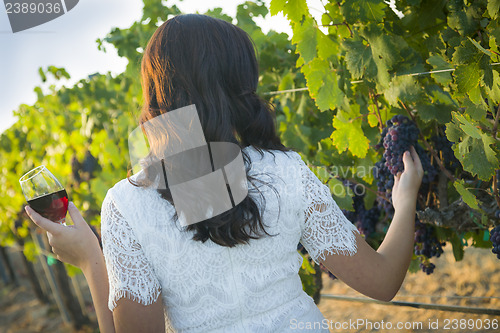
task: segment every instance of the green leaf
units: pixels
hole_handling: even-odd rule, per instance
[[[456,49],[453,55],[453,63],[458,64],[458,66],[453,74],[457,85],[458,93],[467,94],[473,103],[479,104],[481,97],[482,99],[480,87],[482,81],[487,87],[491,88],[493,84],[493,75],[489,61],[489,59],[475,44],[480,47],[481,46],[469,38],[463,41]]]
[[[437,70],[450,69],[450,64],[444,60],[444,58],[440,55],[433,55],[427,59],[427,63],[431,65],[433,68],[433,70]],[[447,72],[435,73],[431,74],[431,75],[436,81],[437,82],[445,86],[452,82],[452,76],[451,71],[445,71]]]
[[[270,8],[270,12],[271,16],[274,16],[283,11],[287,1],[285,0],[271,0],[269,10]]]
[[[337,79],[337,75],[330,67],[329,62],[316,57],[315,59],[306,64],[301,69],[305,76],[311,97],[315,99],[316,104],[321,111],[323,111],[336,108],[343,103],[344,94],[338,86]]]
[[[416,273],[420,271],[420,260],[415,258],[412,258],[412,259],[409,266],[408,271],[411,273]]]
[[[318,56],[323,59],[328,59],[329,57],[336,56],[339,52],[339,45],[337,41],[324,34],[321,30],[317,29],[316,28],[317,34],[317,46]]]
[[[449,141],[452,142],[460,142],[463,136],[463,132],[458,125],[452,122],[450,122],[446,124],[446,135]]]
[[[272,0],[270,4],[270,12],[272,16],[273,16],[281,12],[291,21],[297,23],[301,21],[304,15],[309,15],[309,11],[307,5],[306,0]]]
[[[495,70],[494,72],[493,70],[493,83],[492,87],[485,86],[486,92],[489,100],[490,100],[494,103],[500,103],[500,76],[499,72]]]
[[[379,90],[383,90],[387,88],[390,82],[390,78],[389,69],[390,71],[400,55],[398,46],[394,42],[392,36],[386,34],[380,25],[370,24],[368,27],[362,30],[362,36],[367,40],[372,52],[372,58],[377,67],[377,83],[379,87]]]
[[[487,9],[489,14],[492,19],[496,19],[497,18],[500,11],[500,0],[488,0],[488,2]]]
[[[309,261],[309,260],[306,259],[302,261],[302,269],[303,269],[310,274],[315,274],[315,270],[314,269]]]
[[[314,20],[311,18],[307,18],[301,23],[295,23],[293,26],[293,32],[292,43],[297,44],[297,50],[306,63],[307,63],[316,57],[317,35],[317,29]]]
[[[459,236],[455,233],[453,233],[450,243],[452,244],[453,253],[456,261],[461,261],[463,258],[464,252],[464,248],[461,237]]]
[[[353,201],[351,196],[347,195],[343,197],[338,197],[334,195],[333,196],[333,197],[340,209],[349,210],[353,210]]]
[[[362,158],[366,157],[369,147],[369,140],[365,135],[361,127],[361,119],[351,120],[351,121],[344,119],[343,115],[338,113],[333,119],[333,124],[334,130],[331,135],[333,145],[335,146],[340,153],[346,151],[347,149],[355,156]]]
[[[459,93],[468,94],[473,100],[473,96],[471,96],[471,91],[479,88],[480,81],[482,77],[483,73],[479,69],[477,63],[472,63],[468,65],[462,65],[458,66],[453,75],[457,84],[457,89]]]
[[[348,22],[352,23],[373,21],[376,22],[382,22],[385,16],[385,10],[388,6],[381,0],[346,0],[341,9],[342,13]]]
[[[494,79],[493,74],[492,67],[490,63],[490,58],[483,55],[480,59],[478,64],[483,73],[482,82],[481,86],[485,86],[489,88],[492,88],[494,82],[493,81]]]
[[[456,180],[453,185],[457,191],[461,196],[463,200],[467,205],[473,209],[479,209],[478,203],[476,197],[469,189],[465,188],[464,183],[462,180]]]
[[[393,106],[397,106],[399,100],[400,100],[406,103],[413,103],[417,101],[421,98],[422,94],[421,88],[413,77],[409,76],[400,76],[393,78],[388,88],[385,92],[384,95],[387,101]]]
[[[435,120],[439,123],[443,124],[448,123],[451,119],[451,112],[454,108],[450,105],[438,104],[417,104],[416,109],[419,116],[422,120],[427,122]]]
[[[462,163],[464,170],[468,171],[474,176],[486,181],[490,179],[495,169],[499,167],[499,163],[495,153],[489,146],[495,142],[493,138],[483,134],[481,139],[475,139],[468,136],[465,137],[464,141],[458,144],[458,155],[456,150],[455,155]]]
[[[461,44],[456,48],[452,58],[452,62],[457,65],[468,64],[472,61],[478,59],[481,55],[476,47],[472,43],[472,39],[468,38],[470,39],[463,40]]]
[[[468,120],[467,117],[462,115],[458,113],[455,113],[455,117],[460,123],[460,127],[465,134],[476,139],[480,139],[481,137],[481,131]]]
[[[330,192],[338,198],[344,198],[347,194],[346,189],[342,182],[338,179],[336,178],[332,178],[328,181],[328,185],[330,189]]]
[[[344,40],[343,46],[346,51],[345,60],[349,71],[354,79],[360,79],[364,74],[367,70],[367,76],[372,78],[376,76],[377,70],[376,65],[373,60],[371,49],[368,45],[364,45],[362,41],[358,41]]]
[[[496,142],[489,134],[484,133],[470,117],[466,114],[462,115],[457,112],[452,112],[453,118],[452,122],[447,124],[446,133],[450,141],[455,142],[453,148],[455,155],[463,165],[464,169],[469,172],[474,176],[486,181],[490,179],[495,169],[499,168],[499,162],[496,152],[490,146]]]
[[[42,82],[46,82],[47,80],[47,78],[44,71],[43,71],[42,67],[39,67],[38,72],[42,81]]]
[[[465,111],[472,119],[478,121],[485,118],[487,111],[483,103],[480,103],[478,106],[468,99],[465,99],[464,103]]]

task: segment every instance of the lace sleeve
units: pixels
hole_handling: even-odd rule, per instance
[[[300,241],[316,264],[319,264],[319,259],[325,260],[327,254],[331,254],[354,255],[357,251],[355,233],[359,233],[356,227],[347,219],[334,200],[328,187],[320,181],[314,173],[300,160],[301,166],[300,168],[301,172],[305,205],[303,206],[305,219],[302,229],[302,235]]]
[[[103,202],[101,214],[101,228],[103,249],[109,281],[109,293],[108,306],[111,311],[116,307],[118,300],[125,297],[144,305],[149,305],[155,302],[160,294],[161,288],[159,282],[155,276],[151,266],[144,254],[141,246],[136,239],[132,229],[116,207],[108,191],[108,193]]]

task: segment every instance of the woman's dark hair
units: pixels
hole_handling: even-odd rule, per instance
[[[164,23],[155,31],[144,51],[141,67],[143,98],[143,106],[139,121],[141,125],[163,113],[194,104],[197,110],[206,142],[229,142],[237,144],[242,148],[251,145],[263,155],[263,150],[288,151],[277,136],[271,104],[256,95],[259,73],[253,42],[246,32],[231,23],[204,15],[194,14],[177,15]],[[257,239],[268,233],[265,229],[257,203],[248,195],[244,200],[230,210],[206,220],[187,226],[187,230],[195,230],[193,240],[204,242],[209,239],[220,245],[232,247],[240,243],[247,243],[250,238]],[[247,154],[242,150],[243,157],[246,167],[248,181],[253,183],[256,179],[248,175],[250,160]],[[133,185],[146,186],[152,183],[151,173],[147,165],[143,168],[148,181]],[[165,190],[158,190],[163,198],[173,203],[169,188]],[[151,147],[156,144],[149,139]]]

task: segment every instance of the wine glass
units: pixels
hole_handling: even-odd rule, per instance
[[[42,216],[54,222],[66,225],[65,220],[68,207],[68,198],[66,190],[64,188],[54,175],[43,165],[42,165],[33,169],[22,176],[19,181],[24,195],[30,207]]]

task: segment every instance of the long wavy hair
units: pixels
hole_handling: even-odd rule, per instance
[[[229,142],[237,144],[242,148],[252,145],[262,155],[264,150],[274,150],[287,151],[276,132],[273,106],[256,94],[259,75],[259,71],[253,42],[246,32],[234,25],[223,20],[197,14],[177,15],[164,23],[153,34],[144,51],[141,66],[143,97],[143,105],[139,121],[140,125],[162,114],[191,104],[195,104],[205,137],[206,142]],[[209,239],[220,245],[229,247],[268,235],[258,205],[249,195],[244,200],[230,210],[206,220],[187,226],[187,230],[194,230],[193,240],[204,242]],[[148,186],[153,182],[152,175],[159,174],[146,165],[144,169],[147,181],[133,184],[137,186]],[[252,183],[258,179],[248,175],[251,162],[247,154],[242,150],[248,181]],[[171,193],[167,186],[167,190],[158,190],[163,198],[173,204]],[[162,142],[151,142],[152,138],[148,138],[151,147]]]

